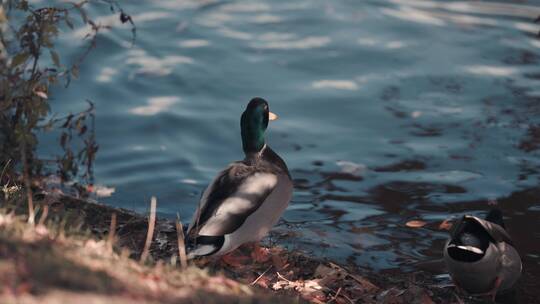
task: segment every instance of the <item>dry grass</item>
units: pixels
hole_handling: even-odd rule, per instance
[[[232,265],[213,260],[198,260],[196,265],[186,266],[185,253],[181,250],[183,239],[180,223],[157,218],[154,211],[147,216],[61,195],[35,194],[35,214],[38,224],[34,225],[28,223],[25,191],[11,193],[9,201],[0,201],[0,303],[231,303],[295,303],[302,302],[325,303],[433,303],[431,298],[449,299],[454,293],[438,288],[425,288],[427,282],[412,281],[406,276],[396,276],[389,280],[380,276],[365,277],[367,272],[351,271],[328,261],[319,260],[301,253],[277,247],[269,248],[270,258],[264,262],[253,263],[246,248],[236,251],[238,263]]]
[[[49,219],[41,221],[37,225],[29,224],[25,215],[17,215],[15,211],[19,204],[10,205],[0,200],[0,303],[246,303],[263,303],[292,302],[252,288],[219,274],[213,274],[193,266],[182,270],[169,263],[159,262],[151,264],[144,264],[130,258],[131,254],[128,249],[121,249],[116,245],[116,250],[111,250],[110,240],[115,238],[113,232],[108,233],[102,240],[85,232],[87,223],[81,225],[80,221],[85,219],[72,215],[68,220],[59,218],[59,214],[68,215],[70,210],[65,205],[61,214],[58,206],[48,205],[47,209],[40,207],[37,213],[46,216],[42,210],[48,210]],[[126,225],[126,214],[118,214],[101,224],[111,227]]]

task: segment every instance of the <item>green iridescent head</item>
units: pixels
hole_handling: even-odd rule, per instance
[[[264,133],[267,128],[269,120],[276,120],[278,116],[270,112],[268,104],[263,98],[256,97],[249,102],[241,117],[241,130],[243,149],[246,154],[259,152],[264,146],[265,142]]]

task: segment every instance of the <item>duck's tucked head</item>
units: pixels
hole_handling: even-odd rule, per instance
[[[270,112],[268,104],[264,99],[257,97],[251,100],[248,104],[245,111],[243,113],[241,119],[241,132],[244,152],[247,154],[259,152],[265,145],[264,133],[268,125],[269,120],[276,120],[278,116]]]

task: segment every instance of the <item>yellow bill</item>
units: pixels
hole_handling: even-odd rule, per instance
[[[278,119],[278,115],[274,114],[276,113],[269,112],[269,120],[272,121],[276,120]]]

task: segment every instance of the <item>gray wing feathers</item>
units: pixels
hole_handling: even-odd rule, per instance
[[[204,193],[199,208],[191,225],[189,234],[194,234],[212,236],[218,236],[228,234],[233,232],[243,224],[247,217],[257,210],[276,186],[277,182],[277,177],[274,173],[256,171],[252,168],[241,163],[234,163],[228,168],[220,173]]]

